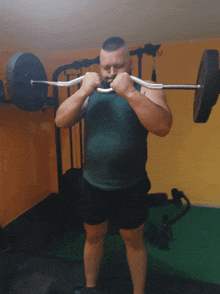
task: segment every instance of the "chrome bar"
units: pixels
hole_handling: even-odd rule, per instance
[[[195,90],[201,88],[201,85],[189,85],[185,84],[187,85],[164,85],[163,84],[162,89],[173,89],[188,90]]]
[[[147,88],[152,89],[171,89],[191,90],[195,90],[201,88],[201,85],[167,85],[159,84],[149,83],[138,78],[133,76],[130,76],[133,81]],[[108,93],[113,91],[113,89],[112,88],[106,89],[97,88],[96,90],[101,93]]]
[[[63,87],[67,87],[80,83],[83,79],[84,76],[81,76],[77,78],[76,79],[65,82],[59,82],[61,81],[56,82],[46,81],[35,81],[31,80],[30,82],[33,87],[33,84],[38,83],[43,83],[54,86]]]
[[[172,89],[191,90],[195,90],[201,88],[201,85],[167,85],[159,84],[149,83],[138,78],[133,76],[130,76],[133,81],[147,88],[152,89]],[[77,78],[76,79],[65,82],[59,82],[61,81],[56,82],[46,81],[35,81],[31,80],[30,82],[32,86],[37,83],[43,83],[54,86],[63,87],[69,87],[76,84],[80,83],[83,79],[84,76],[81,76]],[[109,93],[113,91],[115,91],[111,88],[105,89],[100,88],[96,88],[97,92],[104,93]]]

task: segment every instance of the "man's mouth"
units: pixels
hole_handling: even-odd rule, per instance
[[[114,78],[109,78],[105,80],[108,82],[109,83],[113,82]]]

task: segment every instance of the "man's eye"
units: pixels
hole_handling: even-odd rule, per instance
[[[114,67],[118,69],[124,67],[125,64],[118,64],[120,65],[117,65]]]

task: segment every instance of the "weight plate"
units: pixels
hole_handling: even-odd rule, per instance
[[[217,101],[219,93],[219,54],[218,50],[205,50],[203,54],[201,59],[200,66],[197,79],[197,84],[201,84],[201,88],[195,91],[194,103],[193,118],[194,122],[199,123],[203,123],[207,122],[211,112],[212,108]]]
[[[30,83],[30,80],[47,80],[46,72],[40,60],[36,56],[31,53],[17,53],[11,57],[7,64],[6,69],[5,76],[7,89],[11,100],[16,104],[16,106],[23,110],[30,111],[37,111],[41,109],[45,103],[48,89],[48,85],[44,84],[36,84],[32,86]]]

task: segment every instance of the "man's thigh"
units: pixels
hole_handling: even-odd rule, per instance
[[[117,211],[115,214],[115,221],[120,229],[124,229],[128,230],[137,228],[141,226],[148,219],[149,209],[150,208],[148,198],[148,193],[150,189],[150,184],[147,178],[138,183],[138,184],[130,188],[131,189],[121,190],[118,195],[118,198],[120,202],[117,206]]]
[[[108,212],[110,208],[111,204],[111,202],[109,198],[110,197],[110,193],[108,191],[104,191],[91,185],[84,179],[82,181],[82,195],[80,201],[80,213],[83,223],[87,223],[89,225],[96,225],[100,224],[104,222],[108,219]]]

